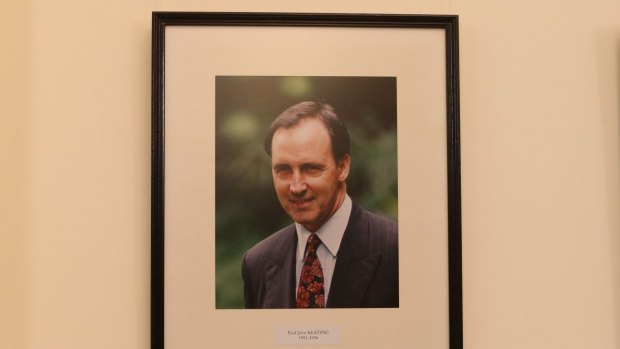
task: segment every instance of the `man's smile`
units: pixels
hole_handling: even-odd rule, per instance
[[[311,198],[289,198],[289,202],[297,209],[304,209],[310,207],[314,199],[314,197],[309,197]]]

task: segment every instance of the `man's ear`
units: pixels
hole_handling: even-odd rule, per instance
[[[348,153],[343,156],[341,160],[337,163],[339,172],[339,180],[343,182],[347,179],[349,173],[350,165],[350,156]]]

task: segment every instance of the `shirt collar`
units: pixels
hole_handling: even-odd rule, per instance
[[[316,233],[333,257],[336,257],[352,210],[352,202],[349,196],[347,194],[342,204],[331,218],[320,227],[316,232]],[[302,260],[305,253],[305,248],[308,238],[312,233],[300,224],[295,223],[298,239],[298,256],[301,255]]]

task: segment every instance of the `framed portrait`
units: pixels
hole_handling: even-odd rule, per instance
[[[153,12],[152,55],[152,247],[151,340],[153,349],[324,346],[342,348],[374,347],[462,349],[462,307],[458,42],[458,16],[444,15]]]

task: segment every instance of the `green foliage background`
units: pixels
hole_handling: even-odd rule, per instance
[[[397,198],[396,81],[395,77],[310,77],[218,76],[216,80],[216,294],[216,308],[243,308],[243,284],[241,276],[241,264],[243,253],[265,237],[292,222],[279,205],[272,183],[270,160],[262,148],[264,136],[272,121],[288,107],[305,100],[319,101],[332,105],[349,130],[352,142],[351,153],[351,170],[347,182],[348,192],[353,201],[374,212],[396,220],[398,211]]]

